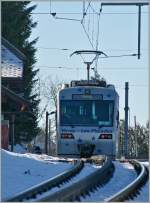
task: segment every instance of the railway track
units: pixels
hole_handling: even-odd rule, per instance
[[[74,166],[69,169],[66,171],[60,174],[53,178],[50,178],[50,179],[39,184],[24,191],[17,194],[11,198],[3,200],[5,202],[20,202],[31,199],[36,197],[36,195],[41,194],[47,191],[56,186],[58,186],[64,182],[65,181],[69,179],[73,176],[74,176],[81,171],[84,165],[84,162],[81,160],[75,160],[74,162]]]
[[[78,177],[78,180],[72,181],[71,184],[67,185],[67,186],[60,189],[55,192],[51,193],[44,194],[36,200],[37,202],[46,201],[44,202],[51,201],[49,202],[62,201],[80,201],[80,196],[86,196],[90,190],[91,192],[102,184],[109,180],[112,175],[112,173],[114,170],[113,164],[112,164],[111,160],[106,157],[106,159],[104,160],[98,159],[94,157],[91,159],[84,159],[84,162],[89,162],[98,166],[98,168],[93,172],[90,172],[89,175],[85,176],[81,178]],[[81,170],[84,172],[85,169]],[[100,164],[101,166],[100,168],[99,166]],[[86,167],[85,165],[84,169]]]
[[[81,201],[80,197],[84,197],[95,190],[102,184],[104,184],[104,183],[106,179],[104,178],[110,176],[110,175],[112,171],[112,164],[110,160],[107,160],[102,168],[94,173],[72,185],[52,194],[45,196],[42,197],[37,200],[38,202],[43,201],[47,202],[48,201],[53,201],[51,202],[60,201]],[[146,167],[145,167],[137,161],[133,160],[129,161],[134,167],[137,173],[137,175],[136,179],[129,184],[124,188],[115,194],[106,199],[102,200],[104,201],[109,202],[118,202],[127,200],[132,199],[139,193],[139,190],[145,182],[147,178],[148,174]]]
[[[102,165],[102,167],[96,168],[95,171],[99,173],[92,173],[92,176],[89,176],[88,179],[84,181],[86,182],[80,181],[79,182],[78,188],[80,191],[79,187],[81,182],[82,182],[82,187],[83,187],[82,191],[86,189],[85,188],[91,188],[94,186],[94,182],[93,181],[93,185],[88,184],[88,187],[86,186],[87,187],[84,186],[87,181],[90,180],[89,178],[95,179],[96,180],[95,183],[99,183],[98,182],[95,177],[95,175],[99,175],[101,170],[103,175],[107,173],[109,173],[104,170],[111,164],[111,161],[103,158],[103,160],[102,157],[98,159],[94,157],[90,159],[81,159],[77,160],[74,167],[70,170],[51,179],[40,184],[35,187],[30,188],[27,190],[23,192],[16,195],[16,196],[9,199],[3,201],[11,202],[32,201],[43,201],[40,199],[47,198],[48,198],[48,201],[52,201],[50,198],[53,198],[53,202],[54,201],[57,201],[57,196],[58,198],[57,192],[51,193],[49,196],[49,192],[52,192],[55,187],[59,187],[59,189],[63,187],[62,186],[63,182],[65,187],[66,186],[65,184],[68,180],[69,179],[75,175],[82,170],[84,166],[84,162],[86,165],[88,161],[89,166],[91,164],[99,165],[97,166]],[[72,188],[71,191],[69,186],[67,190],[70,191],[74,192],[76,189],[76,185],[75,188]],[[64,197],[63,190],[67,188],[65,188],[59,191],[62,195]],[[66,192],[69,194],[70,195],[70,192]],[[59,197],[60,199],[60,195],[59,193]],[[58,186],[62,185],[61,186],[61,187]],[[99,177],[98,180],[100,179]],[[69,197],[70,200],[70,196]]]
[[[126,200],[130,200],[135,198],[133,197],[140,193],[139,192],[140,188],[145,184],[148,179],[148,168],[139,162],[135,160],[130,160],[132,161],[129,161],[134,167],[138,175],[137,174],[137,178],[128,185],[121,190],[115,194],[111,196],[110,197],[105,199],[104,201],[109,202],[122,202]]]
[[[47,202],[47,201],[51,202],[68,201],[80,201],[80,196],[84,197],[90,193],[88,192],[94,192],[94,190],[108,181],[112,175],[114,170],[114,167],[111,160],[107,158],[105,160],[101,159],[97,159],[97,157],[94,158],[78,160],[72,169],[49,180],[44,183],[42,183],[35,187],[16,195],[15,197],[6,200],[7,202],[31,201],[43,202],[43,201]],[[131,163],[134,167],[138,175],[136,179],[131,183],[123,189],[115,194],[108,198],[103,200],[107,202],[116,201],[123,201],[133,197],[137,193],[139,188],[145,181],[148,175],[147,169],[143,165],[136,161],[132,160]],[[87,176],[68,186],[65,183],[63,188],[58,186],[61,184],[65,182],[79,172],[84,168],[84,163],[87,162],[98,165],[103,165]],[[60,187],[58,191],[53,190],[54,187]]]

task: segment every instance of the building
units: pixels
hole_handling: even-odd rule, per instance
[[[8,149],[9,140],[11,140],[11,143],[13,147],[14,139],[14,130],[15,124],[13,121],[15,120],[15,116],[20,113],[24,112],[28,112],[30,104],[27,100],[23,98],[24,93],[23,92],[23,74],[24,62],[26,58],[24,54],[22,53],[6,39],[2,38],[1,49],[1,74],[2,78],[1,95],[2,101],[1,110],[1,114],[2,144],[2,148],[7,149]]]
[[[23,97],[23,70],[24,62],[26,58],[24,54],[21,52],[7,40],[3,38],[2,37],[1,50],[2,48],[1,55],[1,67],[2,73],[1,71],[2,77],[2,84],[6,87],[10,89],[16,93],[21,94]]]

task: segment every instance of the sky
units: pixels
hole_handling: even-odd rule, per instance
[[[30,40],[32,40],[39,36],[38,42],[36,43],[37,51],[36,55],[37,61],[35,68],[40,68],[39,77],[42,81],[47,78],[62,80],[69,83],[72,80],[86,79],[86,69],[81,57],[75,55],[70,58],[70,54],[74,51],[79,50],[92,50],[91,44],[80,22],[73,20],[56,19],[48,13],[56,13],[56,17],[61,18],[66,18],[80,20],[82,19],[83,11],[83,5],[82,1],[69,3],[70,2],[62,2],[44,1],[45,2],[35,1],[30,4],[37,6],[32,15],[33,21],[38,22],[37,27],[33,29]],[[140,124],[145,125],[148,120],[148,6],[142,6],[141,33],[141,57],[139,61],[136,56],[112,57],[98,59],[98,65],[97,69],[99,74],[106,79],[107,83],[114,84],[119,95],[120,99],[120,119],[124,119],[125,91],[125,82],[129,82],[129,103],[130,113],[129,124],[133,126],[134,124],[134,115]],[[86,12],[89,14],[84,17],[84,26],[95,48],[96,46],[97,35],[99,36],[97,45],[99,50],[101,50],[109,56],[115,56],[137,54],[138,30],[138,6],[106,6],[102,8],[99,21],[99,35],[97,34],[98,30],[98,15],[93,13],[93,11],[99,12],[100,4],[99,2],[93,2]],[[85,11],[89,5],[86,2]],[[93,71],[91,70],[91,76],[93,76]]]

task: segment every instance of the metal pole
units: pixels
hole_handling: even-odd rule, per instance
[[[11,142],[11,150],[13,153],[14,147],[14,128],[15,116],[16,115],[12,114],[12,129]]]
[[[50,138],[51,132],[51,120],[49,118],[49,135],[48,139],[49,147],[49,154],[50,156],[50,152],[51,144],[50,146],[51,142],[51,136]]]
[[[47,150],[48,136],[48,117],[49,113],[47,111],[46,114],[46,122],[45,135],[45,154],[47,154],[48,150]]]
[[[124,107],[125,113],[125,157],[127,157],[128,153],[128,109],[129,111],[128,102],[128,91],[129,87],[128,86],[128,82],[125,82],[125,109]]]
[[[138,5],[138,59],[140,59],[140,51],[141,37],[141,5]]]
[[[89,74],[90,68],[90,63],[87,62],[87,79],[89,84],[89,76],[90,78]]]
[[[134,116],[135,130],[135,152],[136,158],[138,156],[137,145],[137,129],[136,120],[136,116]]]

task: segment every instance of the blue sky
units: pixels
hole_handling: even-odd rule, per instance
[[[38,22],[38,26],[32,30],[31,40],[39,36],[39,39],[36,46],[38,50],[36,55],[37,59],[37,63],[35,64],[35,68],[40,68],[40,72],[39,74],[40,78],[46,78],[49,76],[54,79],[57,78],[69,82],[76,79],[86,79],[86,70],[81,58],[77,56],[69,57],[69,56],[74,50],[92,49],[87,37],[82,27],[80,22],[74,21],[54,19],[50,14],[33,14],[32,16],[34,21]],[[115,85],[120,97],[120,118],[124,119],[124,85],[127,80],[129,83],[129,96],[130,118],[130,124],[134,125],[134,116],[137,116],[137,121],[144,125],[148,119],[148,7],[143,5],[142,10],[141,44],[141,59],[139,60],[135,57],[128,56],[128,57],[107,58],[99,59],[98,66],[98,71],[102,77],[106,79],[108,83]],[[99,49],[103,51],[110,56],[115,55],[130,54],[137,53],[137,47],[138,13],[137,15],[138,8],[135,6],[109,6],[103,8],[100,18]],[[79,19],[82,19],[82,11],[83,7],[81,2],[74,2],[70,3],[66,2],[52,2],[51,7],[51,12],[56,12],[58,17],[63,17]],[[93,34],[93,43],[96,39],[96,31],[97,21],[95,16],[90,13],[90,24],[88,14],[85,19],[87,30]],[[50,1],[40,2],[34,2],[31,4],[37,4],[37,7],[34,11],[34,13],[44,12],[50,12]],[[47,68],[43,66],[54,67],[59,67],[59,66],[71,68],[69,69]],[[92,7],[97,11],[99,10],[99,4],[95,2]],[[80,13],[80,14],[57,14],[60,13]],[[62,51],[63,48],[67,48],[69,50]],[[93,75],[92,70],[90,75]]]

